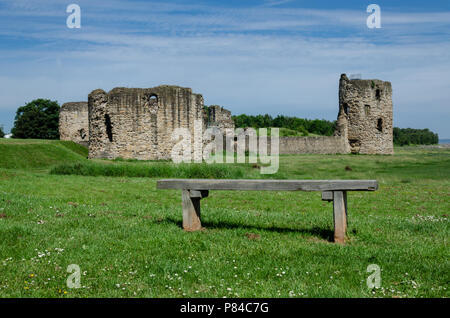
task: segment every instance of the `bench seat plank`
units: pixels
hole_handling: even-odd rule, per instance
[[[171,189],[210,190],[256,190],[289,191],[374,191],[378,189],[378,184],[376,180],[267,180],[231,179],[165,179],[157,181],[157,189]]]

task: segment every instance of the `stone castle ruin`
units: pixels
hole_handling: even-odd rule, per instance
[[[172,139],[172,132],[177,128],[187,128],[194,137],[194,125],[200,122],[203,130],[208,127],[216,127],[222,130],[234,127],[231,112],[217,105],[204,107],[202,95],[193,93],[191,89],[177,86],[162,85],[152,88],[114,88],[108,93],[100,89],[95,90],[89,94],[88,102],[67,103],[62,106],[60,113],[60,135],[62,140],[69,140],[89,146],[89,158],[116,158],[149,160],[170,159],[171,151],[175,143]],[[291,154],[314,153],[323,154],[350,153],[373,154],[393,154],[393,117],[392,90],[390,82],[375,80],[349,79],[342,73],[339,85],[339,110],[336,129],[334,136],[304,137],[280,137],[279,144],[280,154]]]
[[[165,85],[147,89],[129,88],[115,88],[107,93],[102,90],[95,90],[88,96],[90,138],[89,145],[89,158],[117,158],[151,160],[169,159],[174,142],[172,140],[172,131],[176,128],[187,127],[193,135],[194,127],[194,121],[204,121],[203,106],[203,99],[202,95],[192,93],[190,88]]]
[[[206,108],[207,115],[207,119],[206,124],[209,127],[216,127],[220,129],[225,129],[227,128],[234,129],[235,127],[234,121],[232,120],[232,116],[230,111],[223,108],[223,107],[217,105],[213,105]]]
[[[371,154],[393,154],[393,115],[392,92],[391,83],[378,80],[367,80],[355,79],[349,80],[345,74],[340,77],[339,90],[339,111],[335,136],[342,136],[347,141],[348,151],[352,153]]]
[[[59,126],[60,140],[68,140],[73,141],[87,147],[89,146],[89,132],[88,109],[88,102],[70,102],[62,105],[60,111],[59,122]]]

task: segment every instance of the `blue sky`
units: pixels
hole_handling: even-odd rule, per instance
[[[391,0],[387,1],[336,1],[262,0],[185,1],[53,0],[42,1],[20,0],[0,0],[0,123],[8,132],[12,126],[16,108],[36,98],[48,98],[60,102],[87,100],[88,93],[97,88],[109,90],[115,87],[151,87],[163,84],[173,84],[192,88],[194,92],[203,94],[206,104],[219,104],[231,110],[233,114],[280,114],[310,118],[336,119],[338,103],[338,80],[341,73],[361,74],[363,78],[375,78],[391,81],[393,86],[394,125],[400,127],[429,128],[439,133],[440,138],[450,138],[450,1]],[[66,25],[66,6],[76,2],[81,8],[81,29],[69,29]],[[381,7],[381,29],[370,29],[366,27],[367,5],[375,3]]]

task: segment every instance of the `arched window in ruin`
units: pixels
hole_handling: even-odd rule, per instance
[[[382,132],[383,128],[383,122],[382,118],[379,118],[377,122],[377,130],[381,132]]]
[[[365,116],[369,116],[370,114],[370,105],[366,105],[365,104],[364,109]]]
[[[376,89],[376,99],[379,100],[380,100],[381,96],[381,90],[380,89]]]
[[[111,120],[109,115],[107,114],[105,114],[105,123],[106,131],[109,141],[111,142],[113,141],[112,126]]]
[[[149,97],[149,104],[150,108],[152,106],[157,106],[158,102],[158,96],[155,94],[151,94]]]
[[[343,105],[343,109],[345,114],[348,115],[349,109],[349,107],[347,103],[344,103]]]

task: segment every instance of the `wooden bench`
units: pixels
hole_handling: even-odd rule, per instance
[[[157,181],[157,189],[178,189],[182,191],[183,228],[187,231],[196,231],[202,229],[200,217],[200,200],[207,197],[210,190],[261,190],[284,191],[318,191],[322,192],[322,200],[327,201],[333,201],[334,231],[334,241],[341,244],[345,243],[345,239],[347,224],[347,191],[374,191],[378,189],[378,184],[376,180],[265,180],[201,179],[166,179]]]

